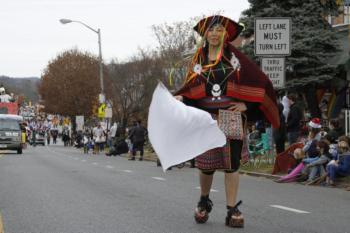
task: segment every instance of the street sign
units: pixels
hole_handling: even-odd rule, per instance
[[[106,104],[101,104],[99,108],[98,109],[98,117],[101,118],[105,118],[105,114]]]
[[[278,17],[274,18],[255,18],[255,55],[258,56],[268,55],[269,56],[281,55],[286,56],[291,55],[291,48],[290,44],[291,40],[291,18],[281,18]]]
[[[65,117],[63,121],[65,126],[71,125],[70,124],[70,119],[67,117]]]
[[[112,118],[112,108],[107,106],[105,110],[105,118]]]
[[[285,84],[285,58],[261,58],[261,68],[264,73],[268,76],[272,83],[274,88],[284,88]]]
[[[76,128],[77,130],[81,130],[81,131],[83,130],[84,122],[84,116],[76,116]]]
[[[102,93],[100,93],[99,96],[99,103],[101,104],[105,103],[105,95]]]

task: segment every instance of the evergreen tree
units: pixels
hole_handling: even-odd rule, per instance
[[[286,67],[292,67],[293,72],[287,75],[286,89],[294,89],[306,85],[320,83],[333,78],[335,74],[335,67],[328,64],[328,59],[333,56],[338,49],[338,40],[335,32],[326,20],[326,15],[331,14],[336,14],[338,8],[336,0],[248,0],[252,6],[242,13],[241,23],[242,21],[246,28],[243,35],[248,38],[254,34],[254,19],[257,17],[290,17],[292,22],[292,36],[291,45],[292,51],[291,56],[286,57]],[[254,41],[242,49],[254,59],[259,60],[254,55]]]
[[[243,34],[246,38],[254,35],[254,22],[256,17],[290,17],[292,25],[291,36],[291,56],[286,57],[286,66],[289,67],[286,77],[286,89],[304,93],[307,101],[310,112],[312,117],[321,117],[321,112],[317,105],[316,90],[317,86],[335,77],[337,71],[335,66],[328,64],[329,59],[338,51],[338,38],[336,32],[327,21],[327,15],[337,15],[338,8],[341,0],[248,0],[251,5],[250,8],[242,13],[241,22],[245,24],[246,29]],[[254,41],[243,48],[244,52],[257,61],[259,60],[254,54]]]

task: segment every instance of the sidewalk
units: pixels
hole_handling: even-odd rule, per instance
[[[258,167],[249,167],[246,165],[242,165],[240,169],[240,174],[248,175],[258,177],[263,177],[274,180],[280,179],[279,178],[284,175],[275,175],[271,174],[273,169],[273,164],[263,164]],[[344,177],[346,178],[341,178],[337,183],[337,188],[348,189],[346,190],[350,191],[350,177]],[[147,161],[157,162],[157,157],[155,152],[151,152],[147,150],[145,150],[144,155],[144,160]]]

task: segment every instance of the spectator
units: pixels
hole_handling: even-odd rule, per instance
[[[333,144],[336,143],[337,138],[344,134],[343,128],[339,127],[339,120],[337,119],[331,119],[329,123],[329,131],[326,136],[325,136],[328,141]]]
[[[283,113],[284,108],[282,104],[283,103],[278,103],[279,114],[280,118],[280,127],[276,129],[273,129],[273,138],[276,145],[276,154],[279,154],[285,151],[286,132],[286,128],[285,117]]]
[[[114,155],[115,156],[120,155],[126,153],[128,153],[129,149],[127,142],[123,139],[118,139],[120,140],[115,140],[113,145],[110,149],[106,154],[108,156]]]
[[[287,96],[283,96],[281,103],[283,107],[283,109],[282,113],[284,117],[285,121],[285,124],[288,117],[290,110],[290,101]]]
[[[131,141],[132,145],[132,158],[131,156],[130,160],[135,160],[136,152],[139,151],[140,151],[140,156],[139,160],[141,161],[143,160],[144,148],[145,138],[147,134],[147,130],[141,125],[141,121],[138,121],[137,125],[131,129],[131,131],[129,137]]]
[[[310,129],[309,131],[309,135],[304,147],[303,146],[303,150],[305,154],[308,158],[314,158],[319,156],[319,152],[317,149],[317,142],[321,140],[321,136],[320,132],[321,130],[321,126],[320,119],[318,118],[313,118],[308,124]]]
[[[303,176],[308,179],[307,180],[307,184],[310,184],[318,180],[317,177],[321,177],[325,175],[326,174],[325,167],[328,162],[332,159],[332,155],[329,151],[329,142],[326,140],[320,140],[317,145],[317,149],[319,152],[321,156],[317,159],[307,164],[302,172],[302,176]]]
[[[103,128],[102,128],[100,123],[98,123],[97,128],[96,126],[93,130],[93,136],[95,143],[95,153],[98,154],[99,154],[99,152],[104,150],[105,136],[105,134]]]
[[[51,134],[49,128],[46,132],[47,145],[50,145],[51,139]]]
[[[117,132],[118,126],[116,122],[115,122],[108,133],[108,147],[112,147],[115,142]]]
[[[335,179],[338,177],[350,176],[350,160],[349,143],[345,141],[339,141],[338,146],[338,159],[331,160],[328,164],[327,167],[327,173],[326,184],[332,186],[336,185],[335,184]]]
[[[290,145],[296,142],[297,142],[298,138],[300,135],[300,124],[303,117],[302,111],[300,109],[296,104],[296,98],[297,100],[296,94],[292,93],[288,94],[288,98],[290,101],[290,110],[287,119],[287,125],[286,125],[288,141]]]

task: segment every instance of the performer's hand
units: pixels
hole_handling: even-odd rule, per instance
[[[246,104],[243,102],[233,102],[231,106],[231,107],[228,108],[229,110],[243,112],[247,110]]]
[[[183,96],[179,95],[175,96],[174,95],[175,99],[177,99],[179,101],[183,102]]]

